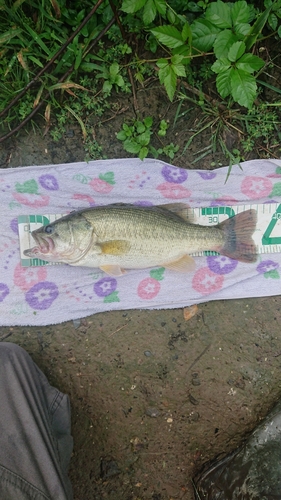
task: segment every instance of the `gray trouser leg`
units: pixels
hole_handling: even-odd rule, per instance
[[[67,476],[67,471],[72,450],[72,438],[70,434],[70,408],[68,396],[51,386],[45,376],[33,362],[30,356],[20,347],[14,344],[2,342],[0,346],[0,499],[7,500],[72,500],[72,490],[70,482]]]

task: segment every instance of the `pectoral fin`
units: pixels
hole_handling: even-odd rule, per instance
[[[129,251],[130,247],[130,243],[124,240],[111,240],[101,243],[99,243],[99,245],[103,254],[116,255],[123,255],[125,254]]]
[[[196,266],[195,260],[190,256],[186,255],[184,256],[178,260],[170,263],[163,263],[162,265],[167,268],[172,270],[175,271],[183,273],[191,272],[195,270]]]
[[[119,266],[117,265],[103,265],[105,266],[100,266],[100,269],[110,276],[114,277],[118,277],[123,275],[126,274],[126,271]]]

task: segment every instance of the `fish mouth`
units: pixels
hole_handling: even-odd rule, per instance
[[[25,255],[30,257],[35,256],[39,254],[47,255],[48,254],[52,254],[55,248],[54,242],[53,242],[52,238],[48,237],[37,234],[35,230],[32,234],[32,235],[37,245],[35,247],[28,249],[23,252],[24,254]]]

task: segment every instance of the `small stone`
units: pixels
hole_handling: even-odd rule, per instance
[[[196,379],[192,379],[192,383],[194,386],[198,386],[202,384],[201,383],[199,378],[194,378]]]
[[[101,478],[105,480],[106,479],[113,476],[120,474],[120,470],[118,466],[116,461],[112,459],[103,459],[101,460],[100,469],[100,474]]]
[[[195,397],[190,394],[188,396],[190,402],[194,405],[198,405],[199,403],[199,402]]]
[[[79,328],[81,324],[81,320],[79,319],[74,319],[73,321],[73,325],[75,329],[78,329]]]
[[[146,410],[146,415],[150,416],[152,418],[156,418],[161,414],[160,410],[159,410],[156,408],[152,407],[148,407]]]
[[[144,355],[147,357],[151,357],[152,355],[151,351],[147,350],[145,352],[144,350]]]
[[[192,375],[192,383],[194,386],[198,386],[201,385],[201,384],[198,373],[196,372],[195,371]]]

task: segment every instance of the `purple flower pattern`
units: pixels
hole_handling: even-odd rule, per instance
[[[257,269],[258,273],[263,274],[278,269],[279,265],[278,263],[271,260],[267,260],[260,262],[260,263],[257,267]]]
[[[10,225],[11,230],[16,234],[18,234],[18,222],[17,218],[15,218],[11,220]]]
[[[228,274],[233,271],[236,267],[238,263],[237,260],[234,260],[223,255],[220,255],[216,256],[211,256],[207,257],[207,263],[210,270],[215,273],[221,275]]]
[[[117,281],[115,278],[109,277],[104,277],[95,283],[94,287],[94,291],[98,297],[106,297],[115,291],[117,287]]]
[[[162,169],[161,173],[165,180],[172,183],[180,184],[186,181],[188,177],[188,174],[186,170],[168,165],[165,165]]]
[[[9,289],[7,285],[4,283],[0,283],[0,302],[3,302],[6,297],[9,293]]]
[[[215,178],[216,177],[216,173],[212,171],[198,171],[197,173],[200,175],[203,180],[211,180]]]
[[[44,189],[51,191],[55,191],[59,189],[59,186],[56,178],[52,175],[48,174],[45,174],[39,177],[39,182]]]
[[[25,298],[27,302],[33,309],[40,310],[45,310],[49,308],[57,297],[58,297],[59,293],[57,286],[54,282],[43,281],[45,282],[40,282],[34,285],[31,289],[26,292]]]

